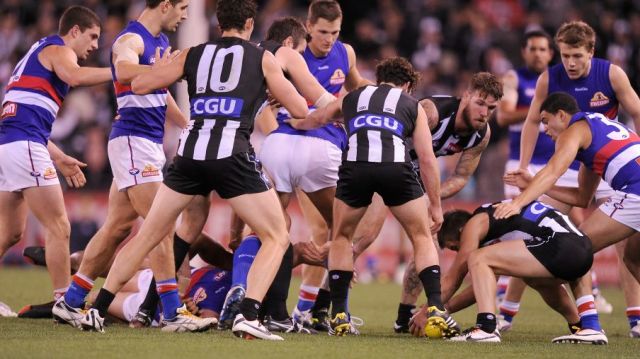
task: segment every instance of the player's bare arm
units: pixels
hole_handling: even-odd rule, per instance
[[[434,129],[437,125],[439,121],[439,114],[436,106],[430,99],[424,99],[419,102],[421,106],[425,112],[426,116],[427,116],[428,126],[430,130]]]
[[[479,144],[462,152],[452,176],[447,179],[441,186],[441,198],[445,199],[453,196],[463,189],[468,182],[469,179],[475,171],[479,163],[482,154],[484,150],[488,145],[491,133],[488,126],[485,136]]]
[[[421,177],[426,190],[429,201],[429,210],[432,221],[432,234],[438,231],[443,221],[440,194],[440,173],[438,164],[433,150],[432,141],[432,137],[427,122],[427,116],[422,106],[418,106],[418,114],[414,131],[413,138],[414,147],[419,159]]]
[[[308,108],[305,99],[298,94],[294,86],[285,77],[273,54],[269,52],[265,51],[262,60],[262,66],[268,89],[273,97],[286,108],[292,117],[297,118],[302,118],[306,116],[308,112]]]
[[[86,179],[81,169],[82,168],[87,167],[87,164],[67,155],[52,142],[48,140],[47,148],[53,162],[57,169],[61,172],[69,187],[76,188],[83,187],[86,183]]]
[[[338,118],[342,113],[343,96],[323,108],[309,113],[305,119],[291,119],[285,121],[293,127],[302,130],[308,130],[320,127]]]
[[[71,87],[84,86],[91,86],[111,81],[111,74],[109,68],[85,67],[78,66],[78,57],[72,49],[66,46],[48,46],[38,55],[38,59],[44,67],[56,73],[57,76]]]
[[[640,131],[640,99],[631,86],[629,79],[623,70],[619,66],[611,64],[609,72],[610,81],[613,88],[620,103],[627,113],[633,118],[635,130],[636,132]]]
[[[502,127],[523,122],[525,120],[528,113],[528,109],[517,109],[518,93],[517,89],[518,87],[518,76],[514,70],[509,70],[502,79],[503,85],[503,96],[498,105],[497,118],[496,116],[497,122]]]
[[[311,103],[315,104],[317,108],[323,107],[335,99],[333,95],[329,93],[323,88],[315,77],[310,73],[307,65],[301,54],[291,48],[285,47],[281,47],[276,54],[278,62],[285,65],[284,70],[289,74],[292,81],[295,86],[306,99]]]
[[[151,69],[151,66],[143,65],[139,65],[139,57],[144,51],[144,43],[142,38],[139,34],[128,33],[118,38],[112,46],[112,61],[114,65],[116,78],[120,83],[129,84],[138,75]]]
[[[362,77],[357,68],[356,63],[356,55],[351,45],[344,44],[348,56],[349,66],[349,72],[345,79],[344,88],[349,92],[366,85],[372,85],[372,82]]]
[[[166,119],[171,121],[177,126],[182,129],[187,127],[188,120],[181,111],[171,93],[167,93],[167,104]]]
[[[578,152],[582,148],[586,148],[591,141],[591,134],[587,123],[583,121],[574,124],[561,133],[557,139],[556,151],[547,164],[533,179],[530,185],[518,196],[513,201],[500,203],[497,207],[494,213],[494,217],[498,219],[507,218],[513,215],[520,213],[520,209],[527,204],[536,199],[552,188],[557,179],[566,171],[574,160]]]
[[[164,54],[160,55],[160,50],[156,48],[155,62],[150,71],[145,72],[135,77],[131,84],[133,92],[137,94],[147,94],[154,90],[167,87],[174,83],[184,76],[184,66],[189,50],[189,49],[182,51],[179,54],[176,52],[171,53],[169,46],[164,52]]]
[[[470,253],[478,249],[481,238],[485,237],[488,231],[489,218],[485,212],[472,217],[463,228],[460,237],[460,248],[451,267],[442,280],[442,299],[445,303],[452,298],[455,293],[460,287],[464,278],[468,272],[467,261]]]
[[[530,162],[539,133],[540,115],[540,107],[547,96],[548,90],[548,71],[544,71],[540,76],[536,84],[535,94],[533,98],[526,118],[522,128],[520,154],[520,168],[527,168]]]

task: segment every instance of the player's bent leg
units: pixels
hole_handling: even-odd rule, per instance
[[[44,227],[46,232],[45,239],[45,250],[47,266],[52,282],[54,291],[61,291],[60,295],[64,294],[69,286],[70,280],[69,238],[70,234],[70,225],[65,208],[61,187],[58,184],[53,186],[33,187],[24,190],[23,195],[26,203],[29,208]],[[48,204],[44,207],[42,203]]]
[[[182,212],[180,224],[176,227],[176,234],[179,238],[188,243],[194,243],[198,238],[202,232],[208,218],[211,204],[209,196],[196,195]]]
[[[510,276],[506,292],[503,299],[498,306],[499,311],[498,318],[498,330],[501,332],[508,331],[512,326],[513,319],[518,312],[520,303],[526,287],[525,282],[520,278]]]
[[[372,201],[357,227],[353,236],[354,250],[354,257],[356,258],[364,252],[373,242],[379,235],[387,216],[387,208],[382,199],[378,194],[374,194]]]
[[[566,320],[570,327],[575,326],[579,329],[580,318],[576,307],[564,286],[562,285],[563,281],[555,279],[527,279],[525,282],[538,292],[549,307],[559,313]]]
[[[633,338],[640,338],[640,283],[635,279],[634,275],[629,269],[627,262],[631,264],[631,268],[635,267],[631,257],[625,258],[625,252],[628,247],[633,246],[634,242],[640,242],[639,234],[637,232],[635,235],[615,245],[619,260],[618,264],[621,282],[621,286],[625,297],[626,306],[626,314],[630,328],[629,336]],[[640,257],[640,252],[635,255]],[[635,247],[640,247],[637,243]]]
[[[585,220],[579,228],[582,233],[590,238],[592,244],[594,254],[595,253],[608,246],[616,243],[636,233],[635,230],[613,219],[602,211],[602,207],[593,211],[591,215]]]
[[[335,186],[329,187],[313,192],[305,192],[309,199],[314,205],[318,210],[322,217],[325,221],[329,229],[331,229],[333,224],[333,204],[335,196],[336,191],[336,187]]]
[[[21,193],[15,192],[0,191],[0,257],[1,259],[10,247],[19,242],[22,237],[26,225],[27,207],[25,202]]]

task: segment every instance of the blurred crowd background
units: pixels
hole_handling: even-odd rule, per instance
[[[583,19],[597,31],[596,56],[607,59],[625,69],[636,92],[640,86],[640,0],[540,0],[342,0],[344,17],[340,39],[354,46],[358,59],[358,67],[365,77],[373,79],[376,62],[381,59],[398,55],[407,57],[421,73],[422,79],[415,96],[438,94],[461,94],[472,73],[482,70],[501,76],[509,69],[521,66],[520,49],[521,38],[526,31],[541,28],[553,35],[561,23],[568,20]],[[137,17],[144,7],[144,0],[3,0],[0,4],[0,99],[14,66],[36,40],[56,32],[58,19],[65,7],[75,4],[85,5],[97,12],[103,20],[100,48],[83,64],[94,66],[109,66],[110,45],[128,21]],[[86,171],[88,182],[83,190],[90,196],[96,193],[106,194],[112,179],[106,152],[108,136],[116,108],[112,84],[72,90],[53,128],[52,139],[68,153],[88,163]],[[498,200],[503,197],[503,186],[497,174],[502,174],[508,151],[506,129],[498,127],[494,120],[491,124],[493,134],[490,147],[485,151],[479,168],[470,184],[457,196],[456,200],[475,203]],[[258,0],[260,8],[253,39],[258,43],[274,19],[292,15],[304,20],[309,0]],[[216,0],[191,0],[199,4],[189,12],[190,21],[198,20],[200,37],[213,39],[219,36],[214,10]],[[79,201],[77,215],[71,208],[70,215],[78,227],[71,232],[91,234],[97,228],[94,220],[84,219],[90,211],[91,199]],[[442,160],[443,176],[447,176],[456,164],[457,158]],[[167,140],[167,159],[172,158],[175,147]],[[172,34],[172,43],[180,49],[179,34]]]

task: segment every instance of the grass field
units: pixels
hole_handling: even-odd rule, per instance
[[[514,329],[504,335],[502,344],[478,344],[423,340],[393,333],[391,324],[395,317],[400,287],[394,284],[357,285],[351,296],[352,312],[365,320],[361,336],[337,338],[324,335],[313,336],[285,335],[286,342],[241,341],[228,332],[213,331],[197,334],[167,334],[155,329],[135,330],[122,326],[109,327],[106,334],[85,333],[67,326],[56,325],[50,320],[26,320],[14,318],[0,318],[0,358],[179,358],[323,358],[481,358],[485,357],[506,358],[520,357],[541,358],[640,358],[640,340],[628,338],[628,326],[624,313],[624,302],[621,291],[604,290],[607,299],[614,304],[614,314],[601,316],[601,320],[609,338],[609,346],[571,345],[550,344],[551,338],[567,333],[566,325],[561,317],[547,309],[537,295],[528,290]],[[16,311],[25,304],[47,301],[50,295],[50,286],[46,271],[0,268],[0,299]],[[473,324],[475,317],[475,306],[455,315],[463,328]],[[290,309],[298,296],[291,291]],[[296,282],[291,288],[298,288]]]

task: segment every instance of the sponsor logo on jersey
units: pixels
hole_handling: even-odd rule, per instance
[[[213,279],[215,280],[213,281],[218,281],[222,280],[226,276],[226,272],[222,271],[216,273]]]
[[[316,69],[318,70],[325,70],[329,69],[329,66],[327,65],[323,65],[325,66],[321,66]]]
[[[17,112],[17,104],[12,102],[7,102],[3,108],[2,113],[2,115],[0,115],[0,119],[6,119],[4,118],[15,116]]]
[[[457,153],[462,151],[462,147],[457,143],[449,143],[445,151],[449,153]]]
[[[44,172],[43,177],[45,180],[49,180],[57,178],[57,174],[55,169],[52,167],[47,167]]]
[[[240,117],[243,106],[243,99],[239,98],[221,97],[200,97],[191,101],[191,110],[192,116],[203,115],[222,115],[225,117],[231,117],[236,118]]]
[[[133,176],[138,175],[140,172],[140,170],[136,168],[131,168],[129,171],[129,173]]]
[[[590,101],[590,107],[600,107],[605,105],[609,103],[610,102],[609,98],[605,96],[602,92],[598,91],[593,96]]]
[[[586,87],[577,87],[579,88],[574,88],[574,91],[579,92],[588,91],[588,88]]]
[[[157,176],[159,175],[159,169],[154,166],[150,164],[146,164],[142,172],[142,177],[146,177]]]
[[[330,84],[333,85],[342,85],[345,81],[345,76],[344,72],[340,69],[336,69],[332,75],[330,79]]]
[[[193,303],[197,305],[199,303],[203,301],[207,298],[206,290],[202,287],[199,287],[194,293],[194,294],[192,298]]]
[[[385,129],[389,130],[399,136],[402,136],[403,127],[402,123],[401,123],[394,118],[389,116],[384,116],[369,114],[364,114],[353,118],[350,122],[350,127],[355,130],[363,127]]]

